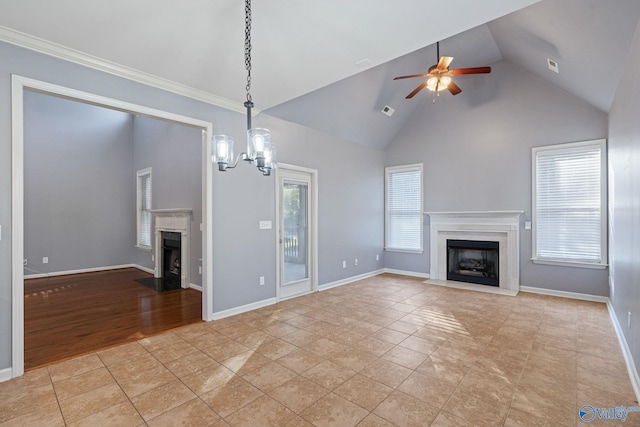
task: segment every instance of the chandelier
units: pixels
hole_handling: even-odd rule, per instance
[[[269,176],[276,165],[277,147],[271,143],[271,134],[268,129],[251,127],[251,110],[254,106],[250,92],[251,86],[251,24],[252,20],[251,9],[251,0],[245,0],[245,47],[244,54],[247,73],[246,98],[245,106],[247,113],[247,150],[234,159],[234,141],[232,137],[225,135],[214,135],[212,139],[213,152],[212,161],[218,164],[218,171],[225,171],[236,167],[240,158],[255,165],[264,176]]]

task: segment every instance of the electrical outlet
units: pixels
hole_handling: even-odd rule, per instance
[[[379,254],[376,254],[376,261],[379,261],[380,259]]]
[[[43,257],[42,262],[43,264],[47,264],[49,262],[48,257]]]
[[[627,325],[630,330],[631,327],[631,313],[629,310],[628,314]]]
[[[262,285],[266,284],[265,283],[265,278],[264,276],[260,276],[259,280],[259,284]]]
[[[346,261],[343,261],[342,264],[343,269],[347,268],[346,267]]]
[[[355,259],[354,265],[357,266],[358,266],[358,259]]]
[[[199,266],[198,269],[200,276],[202,273],[202,266]]]

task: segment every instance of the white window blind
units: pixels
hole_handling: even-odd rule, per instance
[[[385,217],[386,221],[385,246],[387,250],[416,251],[422,251],[422,224],[423,220],[422,205],[422,164],[397,167],[390,167],[385,169],[386,187],[386,196]]]
[[[533,148],[534,162],[534,259],[567,262],[602,264],[606,263],[605,212],[605,140],[599,140],[537,148]]]
[[[149,168],[138,172],[137,175],[137,204],[138,208],[137,217],[137,245],[141,247],[151,247],[151,169]]]

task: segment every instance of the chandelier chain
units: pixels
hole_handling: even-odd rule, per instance
[[[252,98],[250,93],[251,85],[251,52],[252,48],[251,43],[251,26],[252,22],[251,5],[251,0],[245,0],[245,65],[247,72],[247,83],[246,87],[247,95],[247,101],[251,102]]]

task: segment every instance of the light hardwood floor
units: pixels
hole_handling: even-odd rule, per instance
[[[323,292],[312,294],[223,320],[188,326],[29,372],[25,376],[0,384],[0,425],[157,426],[191,425],[200,426],[505,426],[640,426],[640,413],[631,413],[624,424],[612,420],[582,423],[578,411],[584,404],[602,408],[638,405],[605,304],[526,294],[510,297],[432,286],[410,277],[381,275]]]
[[[25,368],[29,370],[55,362],[120,344],[138,340],[177,327],[201,321],[201,293],[192,289],[187,289],[158,293],[139,283],[135,279],[153,276],[134,268],[25,280],[25,304],[24,308],[25,326]]]

